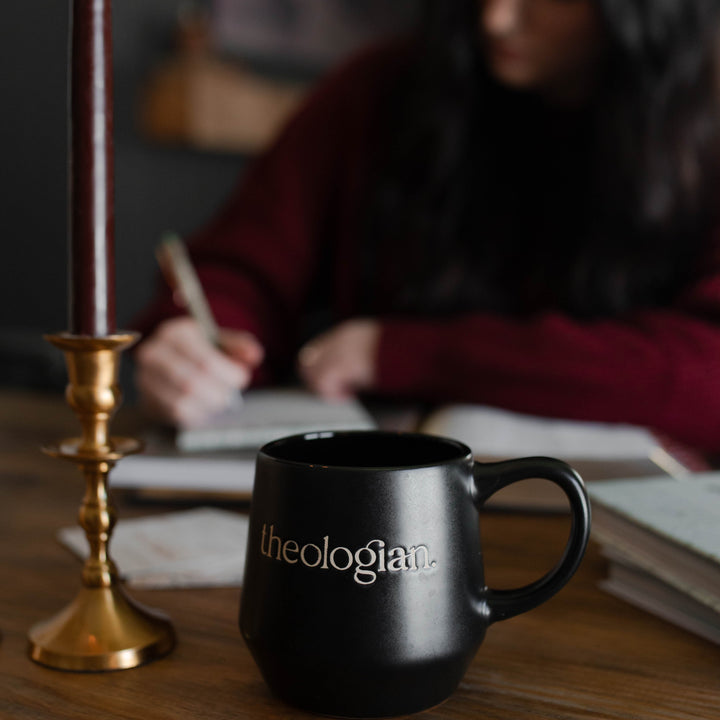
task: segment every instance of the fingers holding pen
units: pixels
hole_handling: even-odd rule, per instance
[[[143,404],[151,414],[171,423],[183,426],[199,424],[210,415],[228,406],[239,391],[249,384],[252,372],[263,359],[262,347],[252,334],[227,330],[222,331],[222,351],[209,342],[195,321],[190,318],[184,317],[165,321],[138,349],[135,355],[136,365],[136,382]]]
[[[136,385],[140,396],[143,409],[152,417],[179,427],[193,427],[201,424],[220,407],[209,400],[207,394],[197,395],[179,392],[177,388],[162,371],[151,368],[142,368],[136,374]]]

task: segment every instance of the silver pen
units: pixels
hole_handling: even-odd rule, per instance
[[[172,290],[177,301],[183,305],[198,324],[206,337],[215,347],[222,349],[220,338],[220,331],[202,287],[200,280],[187,252],[186,246],[176,234],[166,234],[156,249],[156,256],[162,272]],[[237,406],[242,401],[242,396],[239,389],[230,399],[229,407]]]
[[[167,234],[156,249],[156,256],[161,269],[177,300],[181,302],[196,321],[205,335],[214,345],[219,347],[220,336],[219,329],[212,312],[195,269],[190,259],[185,245],[177,235]]]

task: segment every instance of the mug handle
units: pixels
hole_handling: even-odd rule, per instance
[[[490,496],[504,487],[524,479],[535,478],[547,479],[560,487],[569,500],[572,518],[570,535],[562,557],[555,567],[538,580],[520,588],[509,590],[499,590],[487,589],[486,601],[489,609],[488,624],[515,616],[536,607],[557,593],[569,580],[578,568],[587,547],[590,531],[590,507],[584,483],[578,473],[566,463],[557,459],[542,457],[531,457],[492,463],[475,463],[473,468],[474,482],[473,500],[478,510]]]

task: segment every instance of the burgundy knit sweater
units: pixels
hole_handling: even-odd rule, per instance
[[[720,451],[720,248],[706,263],[705,271],[671,308],[631,313],[617,320],[578,321],[554,310],[540,308],[532,316],[519,319],[487,312],[471,312],[443,320],[398,315],[389,310],[378,313],[382,325],[375,392],[384,395],[441,402],[477,402],[545,416],[633,423],[648,426],[704,450]],[[374,53],[352,61],[321,84],[270,149],[253,162],[217,218],[190,239],[191,251],[219,325],[254,332],[266,349],[267,361],[254,382],[270,382],[281,368],[291,366],[302,338],[303,319],[312,298],[321,298],[332,324],[360,314],[356,299],[359,203],[377,143],[376,122],[382,87],[395,70],[386,55]],[[138,324],[146,334],[160,321],[180,312],[164,288]]]

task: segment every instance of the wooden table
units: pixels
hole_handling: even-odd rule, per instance
[[[28,627],[54,614],[73,598],[79,586],[80,563],[55,541],[58,527],[74,524],[83,489],[79,473],[72,467],[40,455],[39,445],[76,432],[76,421],[60,398],[0,393],[0,631],[0,719],[196,720],[312,717],[278,702],[268,692],[237,630],[238,588],[132,592],[135,599],[168,612],[179,636],[177,648],[166,658],[138,669],[102,674],[80,674],[55,671],[34,664],[26,655]],[[601,592],[596,585],[606,569],[596,547],[591,547],[579,573],[561,593],[539,609],[492,627],[459,689],[445,704],[417,716],[426,720],[471,718],[511,720],[515,718],[684,720],[720,718],[720,648],[639,611]],[[565,516],[486,513],[481,520],[489,584],[507,588],[534,579],[554,562],[566,538],[569,521]],[[120,519],[163,509],[134,506],[120,499]]]

